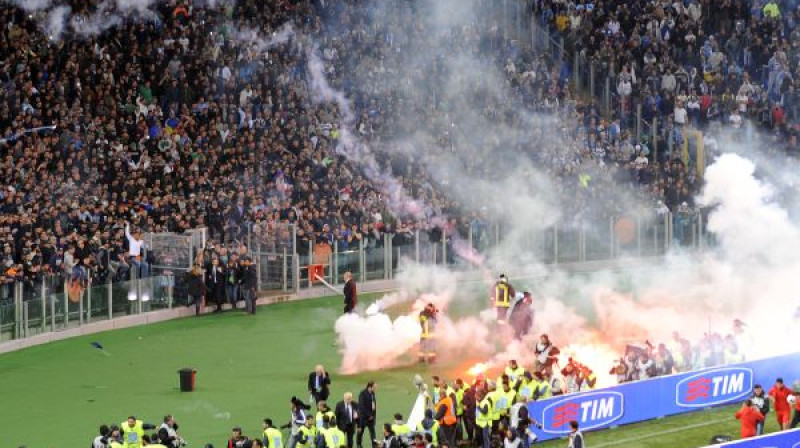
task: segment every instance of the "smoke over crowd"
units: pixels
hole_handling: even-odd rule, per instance
[[[675,252],[651,266],[620,273],[601,272],[576,279],[542,263],[532,252],[529,240],[557,222],[591,228],[604,213],[621,213],[654,208],[642,192],[609,181],[616,169],[605,170],[600,162],[585,159],[567,143],[573,113],[529,109],[518,104],[520,96],[548,96],[551,92],[530,87],[537,77],[548,77],[546,85],[559,83],[558,65],[531,50],[524,69],[505,56],[525,52],[525,43],[506,40],[491,2],[475,0],[446,0],[411,2],[363,2],[350,28],[333,26],[320,36],[307,35],[298,24],[288,23],[273,34],[239,28],[232,33],[234,43],[263,54],[279,46],[290,46],[298,64],[303,66],[311,97],[306,100],[331,106],[339,134],[337,150],[380,190],[382,204],[399,219],[416,218],[446,229],[460,216],[482,215],[502,224],[502,242],[479,255],[453,235],[453,249],[475,269],[468,274],[405,262],[396,292],[386,296],[364,316],[347,315],[336,322],[345,373],[382,369],[414,361],[413,351],[421,332],[415,315],[429,301],[444,311],[437,330],[439,356],[444,363],[467,358],[501,364],[511,357],[529,365],[538,334],[547,332],[564,350],[603,372],[629,340],[667,340],[674,330],[693,339],[712,331],[727,332],[735,318],[746,322],[752,343],[745,350],[750,358],[788,352],[797,330],[793,312],[800,302],[793,290],[799,271],[800,231],[784,204],[794,204],[794,176],[784,175],[789,168],[771,155],[735,145],[727,149],[708,167],[698,202],[709,210],[708,231],[717,236],[718,246],[700,255]],[[89,14],[46,0],[12,2],[35,16],[52,40],[92,37],[127,20],[157,21],[156,0],[105,0]],[[513,271],[526,274],[511,278],[519,289],[534,292],[535,330],[520,342],[497,338],[493,320],[481,311],[489,307],[487,291],[497,273]],[[366,39],[367,29],[380,30],[381,41],[360,55],[338,54],[340,38]],[[357,109],[380,110],[387,118],[378,124],[369,114],[358,116]],[[471,312],[447,314],[463,302]],[[342,59],[346,73],[336,73],[331,66]],[[392,98],[392,111],[380,102],[379,98]],[[620,277],[626,277],[632,287],[620,289]],[[385,132],[379,139],[373,134],[379,124]]]

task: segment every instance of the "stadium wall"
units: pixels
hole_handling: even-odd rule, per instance
[[[779,377],[784,377],[788,385],[800,378],[800,353],[737,364],[683,373],[623,384],[613,387],[574,394],[530,403],[528,407],[531,415],[543,425],[542,429],[531,427],[541,441],[559,438],[570,433],[570,420],[578,421],[582,430],[588,431],[612,427],[701,410],[706,408],[740,402],[750,395],[754,384],[770,385]],[[781,444],[775,446],[795,448],[790,445]]]

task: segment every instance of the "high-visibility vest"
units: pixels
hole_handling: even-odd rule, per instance
[[[441,396],[440,396],[438,387],[434,388],[433,397],[433,402],[437,403],[441,400]],[[446,389],[446,394],[449,396],[455,394],[454,388],[453,390],[452,387],[448,385]]]
[[[313,430],[305,426],[301,426],[298,431],[297,436],[296,448],[307,448],[313,446],[314,442],[314,435]]]
[[[429,339],[434,337],[435,328],[436,320],[429,317],[424,314],[419,314],[419,320],[421,328],[421,339]]]
[[[324,417],[328,415],[329,419],[335,417],[334,413],[331,410],[324,412],[317,412],[315,419],[316,419],[316,427],[319,429],[323,428],[323,425]]]
[[[514,401],[516,393],[513,389],[511,389],[507,392],[500,390],[495,391],[495,416],[494,420],[500,419],[500,416],[507,413]]]
[[[534,395],[535,390],[538,389],[538,383],[535,379],[531,380],[523,379],[520,384],[518,392],[520,398],[527,398],[528,400],[532,400]]]
[[[115,440],[109,442],[109,448],[124,448],[124,446],[120,443]]]
[[[464,387],[460,389],[456,390],[455,393],[457,401],[456,406],[456,415],[460,417],[461,416],[463,415],[464,409],[463,402],[463,398],[465,391]]]
[[[507,308],[510,306],[509,287],[507,284],[501,283],[495,284],[494,293],[495,307],[500,307]]]
[[[446,411],[444,415],[439,422],[440,424],[448,426],[455,424],[457,420],[455,411],[455,407],[452,400],[449,395],[444,397],[436,404],[435,408],[438,410],[442,405],[446,405]]]
[[[432,441],[433,445],[438,445],[438,437],[439,421],[433,420],[429,427],[427,424],[431,422],[430,421],[426,423],[425,419],[417,425],[417,432],[425,434],[430,434],[432,437]]]
[[[337,426],[333,426],[325,430],[324,437],[327,448],[340,448],[348,443],[347,442],[346,437],[343,431],[341,431]]]
[[[391,428],[395,435],[401,437],[407,437],[409,436],[411,431],[410,427],[406,424],[393,424],[392,423]]]
[[[275,428],[270,427],[264,430],[263,435],[266,448],[283,448],[282,437],[281,431]]]
[[[142,439],[144,435],[143,422],[140,420],[136,420],[134,425],[130,426],[127,421],[121,422],[120,429],[123,435],[123,444],[124,448],[138,448],[142,447]]]
[[[523,377],[526,370],[520,366],[513,370],[510,366],[507,366],[504,372],[509,378],[509,379],[513,388]]]
[[[488,394],[480,403],[476,408],[476,416],[475,420],[477,426],[483,428],[490,424],[492,420],[493,410],[494,405],[493,404],[492,399]],[[484,413],[480,410],[485,407],[487,408],[487,413]]]
[[[552,392],[550,383],[547,381],[541,381],[539,388],[539,397],[540,399],[544,399],[552,397]]]

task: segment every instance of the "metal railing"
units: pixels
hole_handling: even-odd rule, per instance
[[[185,291],[181,284],[183,279],[176,282],[176,277],[164,275],[113,283],[109,282],[97,285],[78,286],[59,276],[42,276],[34,287],[24,290],[22,282],[15,283],[11,295],[0,298],[0,341],[26,338],[46,333],[59,331],[125,316],[144,314],[149,312],[171,308],[188,303]]]

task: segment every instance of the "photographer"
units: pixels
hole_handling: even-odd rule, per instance
[[[107,425],[104,424],[99,427],[99,435],[93,440],[92,444],[92,448],[107,448],[109,445],[108,437],[110,433],[110,431]]]
[[[178,448],[186,445],[185,441],[181,439],[177,431],[179,426],[172,415],[168,415],[164,417],[163,422],[158,429],[158,438],[160,443],[170,448]]]
[[[384,439],[382,444],[382,448],[405,448],[408,446],[406,442],[400,436],[396,435],[392,429],[392,425],[385,422],[383,430]],[[377,444],[377,439],[373,443]]]

